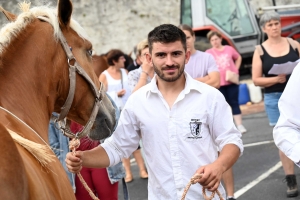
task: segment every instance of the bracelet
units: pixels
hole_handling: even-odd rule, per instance
[[[145,73],[148,77],[149,75],[146,71],[142,71],[142,73]]]

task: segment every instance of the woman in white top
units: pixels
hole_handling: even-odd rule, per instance
[[[107,60],[109,67],[108,69],[103,72],[102,73],[99,78],[99,79],[105,86],[107,92],[111,97],[119,108],[122,109],[131,93],[128,84],[127,70],[125,69],[124,68],[125,59],[124,54],[123,52],[117,49],[113,49],[108,52],[107,56]]]

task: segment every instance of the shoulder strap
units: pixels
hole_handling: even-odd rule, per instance
[[[124,89],[123,82],[123,74],[122,69],[120,69],[121,77],[121,83],[122,89]]]
[[[258,52],[261,57],[264,53],[261,45],[256,45],[255,48]]]
[[[297,48],[297,43],[291,38],[287,37],[287,39],[289,43],[295,51]]]

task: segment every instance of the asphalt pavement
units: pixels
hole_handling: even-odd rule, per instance
[[[273,141],[272,132],[272,128],[268,124],[267,116],[263,110],[263,104],[259,105],[250,105],[256,107],[256,110],[247,108],[244,106],[242,110],[249,109],[243,116],[243,123],[248,131],[242,137],[245,148],[243,155],[238,160],[233,167],[235,183],[235,196],[240,200],[299,200],[300,196],[293,198],[286,198],[286,191],[287,187],[284,181],[285,176],[279,159],[278,150]],[[132,164],[132,171],[134,176],[134,180],[127,184],[129,189],[131,200],[147,200],[147,179],[141,179],[139,176],[138,167],[134,161]],[[297,182],[300,183],[300,169],[295,166],[295,173],[297,177]],[[121,182],[119,188],[119,200],[123,199]],[[250,110],[254,110],[251,114]]]

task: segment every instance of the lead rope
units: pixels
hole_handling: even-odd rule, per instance
[[[196,181],[197,179],[201,179],[202,178],[202,174],[197,174],[199,175],[194,175],[189,182],[184,191],[182,196],[181,200],[184,200],[187,193],[189,189],[192,184],[196,184],[197,183]],[[205,190],[204,186],[203,188],[202,186],[202,194],[205,200],[212,200],[214,198],[215,194],[216,193],[217,193],[220,199],[220,200],[224,200],[224,199],[219,191],[217,190],[213,192],[212,193],[210,197],[207,197]]]
[[[87,191],[92,199],[95,200],[101,200],[97,197],[96,197],[92,190],[91,190],[85,181],[79,171],[77,174],[77,175],[79,178],[84,187]],[[76,151],[76,150],[80,145],[80,140],[78,138],[74,138],[70,141],[69,146],[69,147],[72,151],[73,155],[75,155]]]

